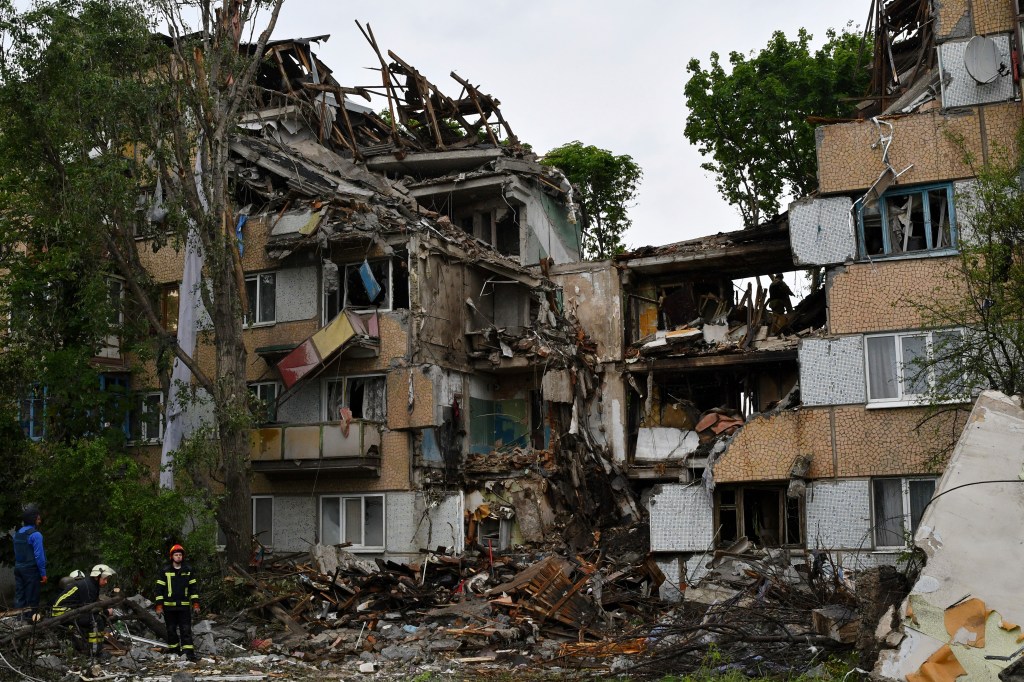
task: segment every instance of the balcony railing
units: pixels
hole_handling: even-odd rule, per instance
[[[251,458],[253,471],[260,473],[283,475],[303,475],[317,473],[346,473],[367,477],[380,476],[381,446],[380,423],[357,420],[350,423],[346,431],[341,423],[333,422],[314,424],[285,424],[254,429],[251,433]]]

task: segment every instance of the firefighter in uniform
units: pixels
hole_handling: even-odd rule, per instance
[[[101,589],[106,586],[110,579],[117,573],[106,564],[97,564],[91,570],[89,576],[77,579],[59,596],[52,609],[53,617],[61,616],[71,610],[94,603],[99,599]],[[82,653],[88,652],[92,657],[99,658],[103,657],[102,647],[105,622],[104,616],[94,611],[78,615],[75,620],[69,627],[75,649]]]
[[[175,544],[169,551],[170,562],[164,566],[161,576],[157,581],[156,610],[158,614],[163,614],[167,630],[167,653],[174,654],[183,653],[191,661],[197,660],[193,643],[191,618],[192,612],[199,613],[197,582],[190,565],[184,562],[184,548],[179,544]]]

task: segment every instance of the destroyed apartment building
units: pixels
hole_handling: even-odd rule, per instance
[[[246,113],[230,150],[248,306],[244,336],[251,359],[248,386],[263,407],[252,440],[254,535],[274,551],[302,551],[315,542],[401,560],[419,556],[424,547],[459,552],[469,543],[496,548],[548,539],[556,523],[590,543],[592,524],[637,511],[627,490],[612,490],[610,469],[588,427],[590,405],[600,393],[595,345],[564,310],[558,289],[547,274],[550,263],[579,261],[581,217],[566,179],[520,146],[494,99],[453,73],[461,95],[454,100],[395,54],[382,66],[391,120],[352,100],[367,90],[340,86],[312,49],[317,39],[271,41],[259,76],[260,108]],[[200,302],[186,303],[189,287],[182,284],[185,253],[140,243],[140,259],[164,289],[162,308],[172,326],[182,307],[194,308],[200,329],[205,317]],[[159,382],[154,374],[131,381],[151,387],[149,431],[144,436],[154,459],[163,433]],[[212,364],[212,350],[199,344],[200,365]],[[189,422],[202,420],[202,407],[193,409]]]
[[[970,237],[965,198],[974,177],[955,139],[981,159],[1013,146],[1022,118],[1016,69],[1009,69],[1011,45],[1019,44],[1019,10],[1004,1],[942,6],[924,1],[876,3],[878,33],[872,94],[861,106],[862,119],[826,124],[817,130],[819,192],[792,203],[784,215],[756,228],[639,250],[617,257],[614,263],[564,265],[554,269],[568,302],[593,337],[613,339],[602,300],[621,298],[622,359],[604,363],[607,384],[622,387],[604,395],[602,430],[610,449],[649,508],[650,546],[667,578],[663,591],[699,581],[711,552],[761,547],[827,554],[846,570],[896,563],[932,494],[965,415],[952,409],[933,417],[924,401],[930,377],[915,379],[909,367],[947,334],[963,334],[961,329],[929,328],[920,304],[939,296],[956,296],[949,279],[960,241]],[[810,273],[810,293],[784,315],[766,310],[767,282],[772,273]],[[985,74],[969,56],[983,47]]]

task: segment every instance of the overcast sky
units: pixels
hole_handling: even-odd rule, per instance
[[[747,51],[763,47],[774,30],[782,30],[791,38],[803,26],[814,36],[815,47],[824,41],[826,28],[844,26],[849,20],[863,29],[870,3],[808,0],[682,2],[678,0],[546,0],[513,0],[420,2],[326,3],[319,0],[286,0],[274,36],[279,39],[331,34],[330,39],[313,48],[343,85],[379,85],[376,57],[353,21],[369,23],[384,54],[389,49],[418,69],[447,95],[457,98],[461,87],[448,76],[452,70],[502,102],[502,113],[518,137],[541,153],[573,139],[633,157],[645,172],[632,215],[633,227],[625,236],[627,248],[667,243],[742,228],[738,212],[719,197],[711,176],[700,168],[701,157],[682,135],[686,114],[683,90],[688,59],[697,57],[706,65],[710,52]]]

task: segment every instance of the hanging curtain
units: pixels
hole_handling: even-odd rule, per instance
[[[867,337],[867,355],[869,379],[869,399],[894,399],[898,397],[897,370],[897,362],[894,336]]]

